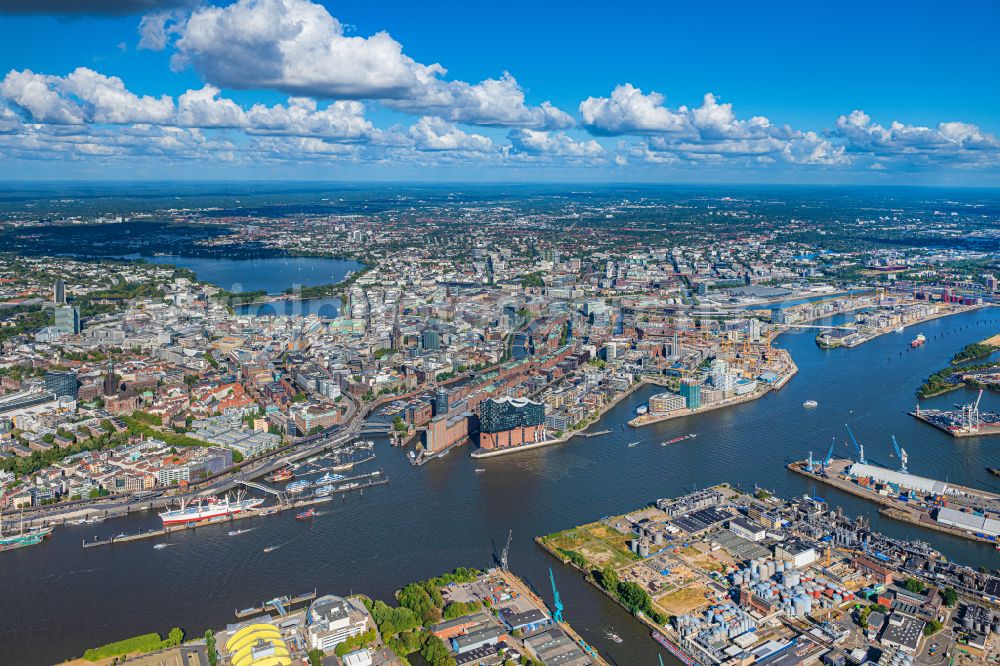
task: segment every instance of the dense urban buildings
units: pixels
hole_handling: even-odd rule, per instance
[[[801,241],[797,223],[766,223],[740,211],[754,203],[713,202],[747,225],[717,224],[717,210],[700,202],[703,225],[671,219],[667,202],[568,203],[513,210],[476,199],[442,204],[432,223],[404,206],[384,213],[224,217],[191,208],[168,222],[113,217],[58,225],[41,219],[0,228],[10,247],[0,272],[0,475],[4,536],[11,548],[41,548],[70,525],[142,511],[180,512],[180,530],[216,514],[266,520],[294,506],[304,522],[321,513],[310,505],[351,489],[368,496],[383,470],[357,468],[376,457],[363,438],[391,441],[413,474],[435,476],[450,466],[439,458],[471,454],[476,478],[491,475],[487,465],[518,469],[520,450],[581,445],[614,429],[626,452],[647,441],[660,425],[774,396],[800,371],[778,335],[805,327],[813,349],[854,348],[936,319],[979,312],[997,298],[988,256],[975,249],[939,251],[895,245],[858,250],[841,222],[825,222],[828,235]],[[720,516],[720,490],[656,503],[670,523],[661,530],[643,521],[616,526],[633,559],[680,572],[657,559],[674,532],[709,524],[735,548],[733,566],[741,577],[765,556],[803,570],[823,562],[822,535],[798,521],[799,534],[783,534],[791,508],[752,501],[737,515]],[[220,633],[214,644],[231,660],[297,663],[304,647],[348,663],[390,663],[399,645],[362,640],[383,621],[357,597],[320,596],[303,615],[300,635],[276,621],[252,617]],[[774,597],[749,584],[713,601],[727,618],[726,646],[708,637],[718,623],[698,609],[686,610],[671,640],[709,660],[769,663],[781,656],[782,637],[758,645],[727,633],[780,609],[789,618],[805,618],[820,601],[805,601],[792,582]],[[498,616],[472,612],[425,625],[457,663],[494,663],[502,651],[558,656],[575,644],[538,609],[517,608]],[[816,457],[814,467],[873,496],[906,494],[911,509],[942,489],[926,478],[865,462]],[[236,272],[211,280],[158,256],[156,261],[86,260],[65,255],[68,242],[123,255],[122,236],[153,244],[174,234],[198,254],[201,273],[224,264]],[[868,633],[893,654],[924,653],[923,626],[889,606],[869,613]],[[970,508],[936,507],[921,524],[993,537],[1000,512],[990,501]],[[875,585],[889,585],[902,571],[862,552],[850,561]],[[243,291],[241,266],[269,261],[273,286]],[[327,280],[283,294],[300,266],[321,271]],[[954,417],[962,428],[989,428],[989,413],[968,407]],[[636,223],[659,214],[639,238],[606,215],[627,215]],[[658,435],[655,448],[690,445],[697,433]],[[156,537],[117,529],[96,544]],[[625,403],[629,414],[611,427],[604,419]],[[345,447],[356,453],[331,459],[325,447]],[[320,246],[326,255],[287,265]],[[359,649],[333,655],[348,640]],[[832,538],[848,539],[841,523]]]

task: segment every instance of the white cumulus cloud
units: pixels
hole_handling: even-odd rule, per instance
[[[528,129],[518,129],[509,133],[513,154],[583,158],[591,158],[604,156],[605,150],[596,140],[577,141],[564,132],[545,131]]]
[[[477,134],[469,134],[459,129],[456,125],[435,117],[424,117],[409,128],[408,135],[413,139],[415,147],[420,150],[433,151],[454,151],[487,152],[493,150],[493,142],[487,137]]]
[[[275,90],[293,95],[328,99],[381,100],[393,108],[418,115],[435,115],[450,121],[475,124],[552,129],[571,127],[574,119],[548,102],[537,106],[526,105],[524,91],[510,74],[476,83],[443,80],[446,69],[439,64],[422,64],[405,54],[401,44],[384,31],[367,37],[346,35],[344,25],[321,5],[309,0],[240,0],[225,7],[206,6],[192,12],[190,16],[167,28],[165,18],[150,19],[142,28],[143,42],[153,48],[167,43],[169,33],[176,33],[172,63],[177,70],[191,66],[209,83],[223,88]]]
[[[615,87],[609,98],[601,98],[589,97],[578,106],[586,128],[595,134],[604,135],[669,133],[684,132],[690,130],[690,121],[683,106],[679,111],[672,111],[664,106],[665,96],[656,92],[645,94],[630,83]]]

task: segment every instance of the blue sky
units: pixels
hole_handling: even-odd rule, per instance
[[[558,180],[612,181],[1000,184],[1000,57],[994,43],[1000,8],[996,3],[711,3],[643,3],[507,3],[317,2],[310,0],[240,0],[206,4],[191,0],[0,0],[0,166],[0,178],[238,178]]]

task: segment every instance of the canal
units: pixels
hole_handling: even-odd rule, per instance
[[[147,513],[100,525],[59,527],[48,544],[0,554],[0,639],[4,663],[45,664],[80,655],[87,648],[132,635],[179,626],[194,636],[234,620],[234,610],[275,596],[319,589],[320,593],[363,593],[388,600],[402,584],[460,566],[488,566],[513,529],[510,568],[551,600],[547,569],[552,566],[569,622],[616,664],[656,666],[658,653],[672,661],[635,621],[585,582],[577,572],[553,560],[533,542],[533,537],[632,509],[658,499],[727,480],[749,489],[758,484],[785,496],[814,492],[851,514],[866,513],[886,534],[927,540],[953,559],[976,566],[997,567],[1000,557],[989,547],[878,517],[874,504],[812,483],[784,469],[786,463],[812,452],[821,457],[836,436],[836,454],[847,456],[845,423],[850,423],[870,460],[892,467],[890,434],[908,450],[912,472],[996,491],[1000,486],[985,468],[1000,465],[999,438],[954,439],[910,417],[918,385],[963,345],[996,333],[1000,311],[988,309],[933,321],[882,337],[854,349],[819,350],[814,343],[815,331],[801,330],[781,335],[775,345],[789,349],[801,371],[784,389],[758,401],[635,430],[622,426],[654,389],[641,389],[608,413],[596,429],[611,429],[610,435],[572,440],[566,445],[473,462],[465,447],[415,470],[382,440],[374,464],[387,470],[390,484],[328,503],[311,524],[302,524],[286,513],[242,522],[254,531],[228,538],[228,526],[210,526],[169,536],[170,547],[154,551],[151,541],[82,550],[81,539],[157,525],[157,516]],[[969,400],[970,393],[957,392],[921,403],[932,408]],[[665,448],[658,442],[691,431],[699,436]],[[908,342],[920,331],[929,339],[924,347],[911,351]],[[987,393],[982,401],[988,410],[1000,406],[997,396]],[[603,633],[610,627],[626,640],[613,644]],[[816,410],[801,407],[807,398],[820,403]]]

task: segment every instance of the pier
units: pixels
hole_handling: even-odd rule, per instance
[[[588,432],[581,432],[577,433],[576,432],[577,436],[581,436],[587,438],[599,436],[612,433],[611,429],[605,429],[603,430]]]
[[[330,494],[319,497],[312,495],[297,499],[284,501],[266,508],[232,514],[199,522],[167,526],[157,529],[150,529],[130,534],[124,533],[104,538],[94,537],[81,543],[84,548],[117,544],[165,536],[175,532],[228,523],[251,518],[271,515],[284,511],[292,510],[331,501],[335,495],[389,483],[388,477],[381,469],[373,472],[340,480]]]
[[[260,605],[233,611],[236,617],[241,619],[275,611],[280,615],[286,615],[286,608],[311,601],[317,598],[317,590],[315,589],[311,592],[301,594],[293,597],[285,596],[277,597],[268,601],[261,602]]]

